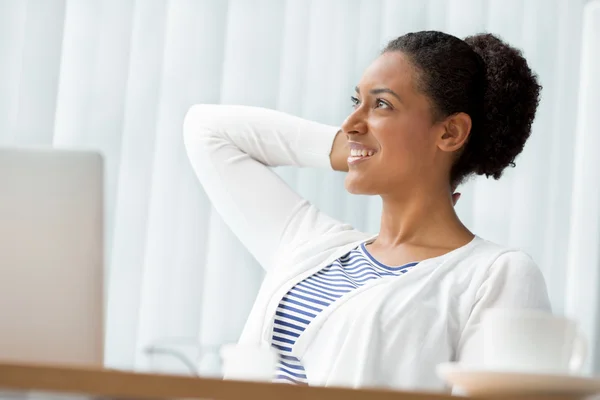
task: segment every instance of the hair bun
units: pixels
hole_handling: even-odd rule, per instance
[[[514,165],[514,160],[521,151],[531,132],[531,128],[539,101],[541,87],[538,82],[537,77],[528,65],[520,50],[510,46],[499,38],[491,34],[478,34],[464,39],[481,58],[485,66],[485,84],[481,135],[475,136],[470,139],[479,142],[476,147],[483,150],[471,155],[470,165],[476,165],[475,173],[498,179],[507,165]]]

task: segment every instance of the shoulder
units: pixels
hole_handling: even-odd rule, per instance
[[[499,255],[490,266],[491,273],[495,270],[504,270],[506,274],[514,275],[518,275],[523,277],[528,276],[542,276],[542,272],[537,264],[530,255],[521,250],[513,249],[509,249]]]
[[[470,257],[486,259],[486,271],[488,276],[491,274],[499,274],[525,276],[542,276],[541,270],[531,256],[522,250],[517,248],[500,245],[477,237],[478,244],[474,248]]]
[[[545,279],[541,270],[532,257],[522,250],[499,245],[491,242],[482,240],[480,252],[488,257],[485,268],[481,272],[481,279],[479,283],[476,298],[481,299],[486,298],[508,307],[515,305],[537,308],[549,308],[549,303]]]
[[[501,245],[478,237],[476,237],[470,247],[461,255],[462,262],[478,269],[485,267],[490,270],[504,269],[507,270],[513,270],[520,273],[541,273],[540,269],[530,255],[520,249]]]

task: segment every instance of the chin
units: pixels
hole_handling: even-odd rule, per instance
[[[373,195],[378,194],[377,190],[374,187],[372,179],[368,179],[368,177],[362,176],[349,172],[346,176],[345,180],[344,185],[347,191],[352,194],[361,195]]]

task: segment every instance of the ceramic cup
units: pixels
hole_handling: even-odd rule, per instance
[[[541,373],[572,374],[580,373],[586,357],[587,349],[587,342],[579,331],[575,322],[566,318],[535,310],[490,309],[485,312],[482,317],[484,364],[485,369]]]

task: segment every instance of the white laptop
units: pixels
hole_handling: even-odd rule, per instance
[[[50,150],[0,149],[0,362],[100,367],[103,361],[103,174],[103,163],[98,153]]]

